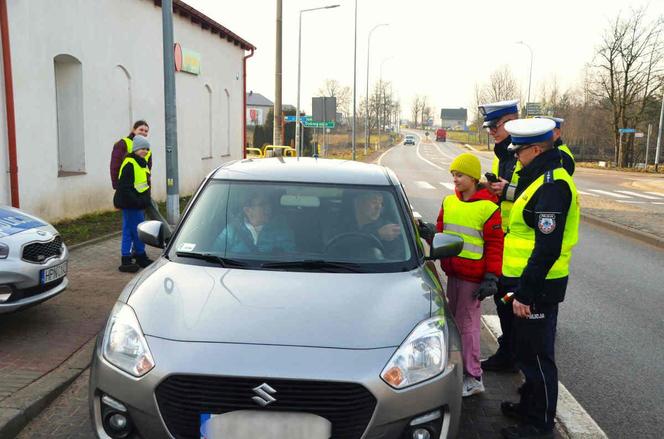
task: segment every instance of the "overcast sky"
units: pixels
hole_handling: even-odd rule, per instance
[[[383,78],[392,82],[397,95],[401,99],[404,117],[408,115],[415,94],[429,95],[436,115],[441,107],[471,107],[474,83],[486,82],[490,72],[507,63],[522,86],[524,101],[527,93],[530,53],[527,47],[515,43],[521,39],[530,45],[534,53],[531,93],[531,101],[536,99],[543,83],[556,79],[563,89],[578,85],[584,65],[592,60],[594,51],[610,21],[621,11],[627,13],[630,7],[647,6],[649,18],[664,14],[664,0],[558,0],[551,2],[524,0],[491,1],[487,0],[358,0],[357,71],[358,100],[365,95],[367,60],[367,38],[370,29],[377,24],[389,22],[389,26],[375,29],[371,41],[370,85],[379,79],[381,63]],[[303,13],[301,106],[309,112],[311,100],[326,79],[336,79],[344,85],[352,86],[353,78],[354,0],[283,0],[283,103],[295,105],[297,89],[297,47],[299,10],[340,3],[340,8]],[[247,88],[274,100],[275,24],[276,0],[184,0],[256,46],[256,54],[248,60]]]

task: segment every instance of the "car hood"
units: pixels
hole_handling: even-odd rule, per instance
[[[182,341],[215,342],[365,349],[398,346],[419,322],[431,315],[431,291],[424,281],[422,269],[399,273],[331,273],[274,271],[233,269],[166,262],[139,282],[127,301],[135,311],[143,331],[147,335]]]
[[[36,217],[14,208],[6,206],[0,206],[0,237],[4,237],[9,236],[23,232],[27,230],[49,226],[49,224]]]

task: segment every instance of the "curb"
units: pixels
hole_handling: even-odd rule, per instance
[[[123,233],[120,231],[111,233],[95,238],[75,244],[67,247],[71,251],[101,242],[121,235]]]
[[[0,439],[8,439],[16,437],[23,428],[34,418],[38,415],[72,382],[88,367],[91,359],[96,337],[94,337],[81,347],[59,366],[32,383],[0,402]]]
[[[558,406],[556,416],[557,422],[569,439],[609,439],[606,434],[567,389],[563,384],[559,382]],[[489,316],[483,315],[482,322],[496,342],[498,337],[502,334],[497,316]]]
[[[629,227],[588,213],[581,213],[581,218],[591,224],[603,227],[623,235],[625,235],[635,239],[662,249],[664,249],[664,239],[652,234]]]

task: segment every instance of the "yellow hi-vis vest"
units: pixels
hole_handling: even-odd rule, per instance
[[[443,201],[444,217],[444,228],[443,232],[461,237],[464,243],[461,253],[457,256],[468,259],[477,260],[483,258],[484,248],[483,228],[485,224],[499,207],[490,200],[478,200],[470,202],[466,202],[459,199],[456,194],[447,196]]]
[[[505,200],[500,202],[501,214],[501,224],[503,232],[507,233],[507,226],[509,222],[510,211],[514,202]],[[518,184],[519,176],[516,172],[521,170],[522,168],[521,162],[517,161],[513,172],[511,177],[510,184],[515,186]],[[494,157],[492,165],[492,172],[497,176],[499,176],[499,161],[497,157]]]
[[[123,139],[126,144],[127,148],[127,153],[129,153],[133,152],[132,150],[133,140],[128,137],[123,138]],[[146,156],[145,157],[146,162],[148,161],[151,156],[152,152],[151,150],[148,150],[148,152]]]
[[[575,159],[573,154],[569,148],[566,144],[562,144],[557,147],[561,152],[566,154],[571,158],[573,163],[575,163]]]
[[[542,175],[530,185],[515,201],[510,214],[510,222],[504,243],[503,264],[503,276],[517,278],[521,276],[535,247],[535,230],[527,225],[523,217],[524,210],[528,202],[539,188],[544,184],[545,175]],[[580,212],[577,190],[572,178],[563,168],[558,168],[553,171],[553,179],[562,180],[568,184],[572,195],[571,201],[566,220],[561,251],[560,255],[547,274],[546,279],[556,279],[565,277],[569,275],[569,266],[573,247],[577,244]]]
[[[138,193],[143,193],[149,189],[148,179],[148,175],[150,171],[147,166],[141,167],[136,160],[132,157],[125,157],[119,171],[118,178],[122,175],[122,172],[125,166],[129,164],[133,165],[134,177],[134,187]]]

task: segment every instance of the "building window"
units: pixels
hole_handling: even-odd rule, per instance
[[[225,137],[224,135],[225,145],[222,151],[222,156],[227,156],[231,155],[230,150],[231,137],[230,134],[231,130],[230,121],[231,121],[230,114],[231,109],[230,100],[230,94],[228,89],[224,89],[226,99],[225,112]]]
[[[206,104],[207,108],[207,113],[206,122],[207,126],[205,132],[206,139],[205,140],[204,145],[207,145],[207,154],[203,158],[205,159],[212,158],[213,154],[212,152],[213,144],[213,95],[212,88],[207,83],[205,86],[207,102]]]
[[[58,166],[59,176],[67,176],[85,173],[84,117],[83,102],[82,65],[79,60],[69,54],[59,54],[54,59],[55,86],[56,96],[57,130],[58,150]]]

